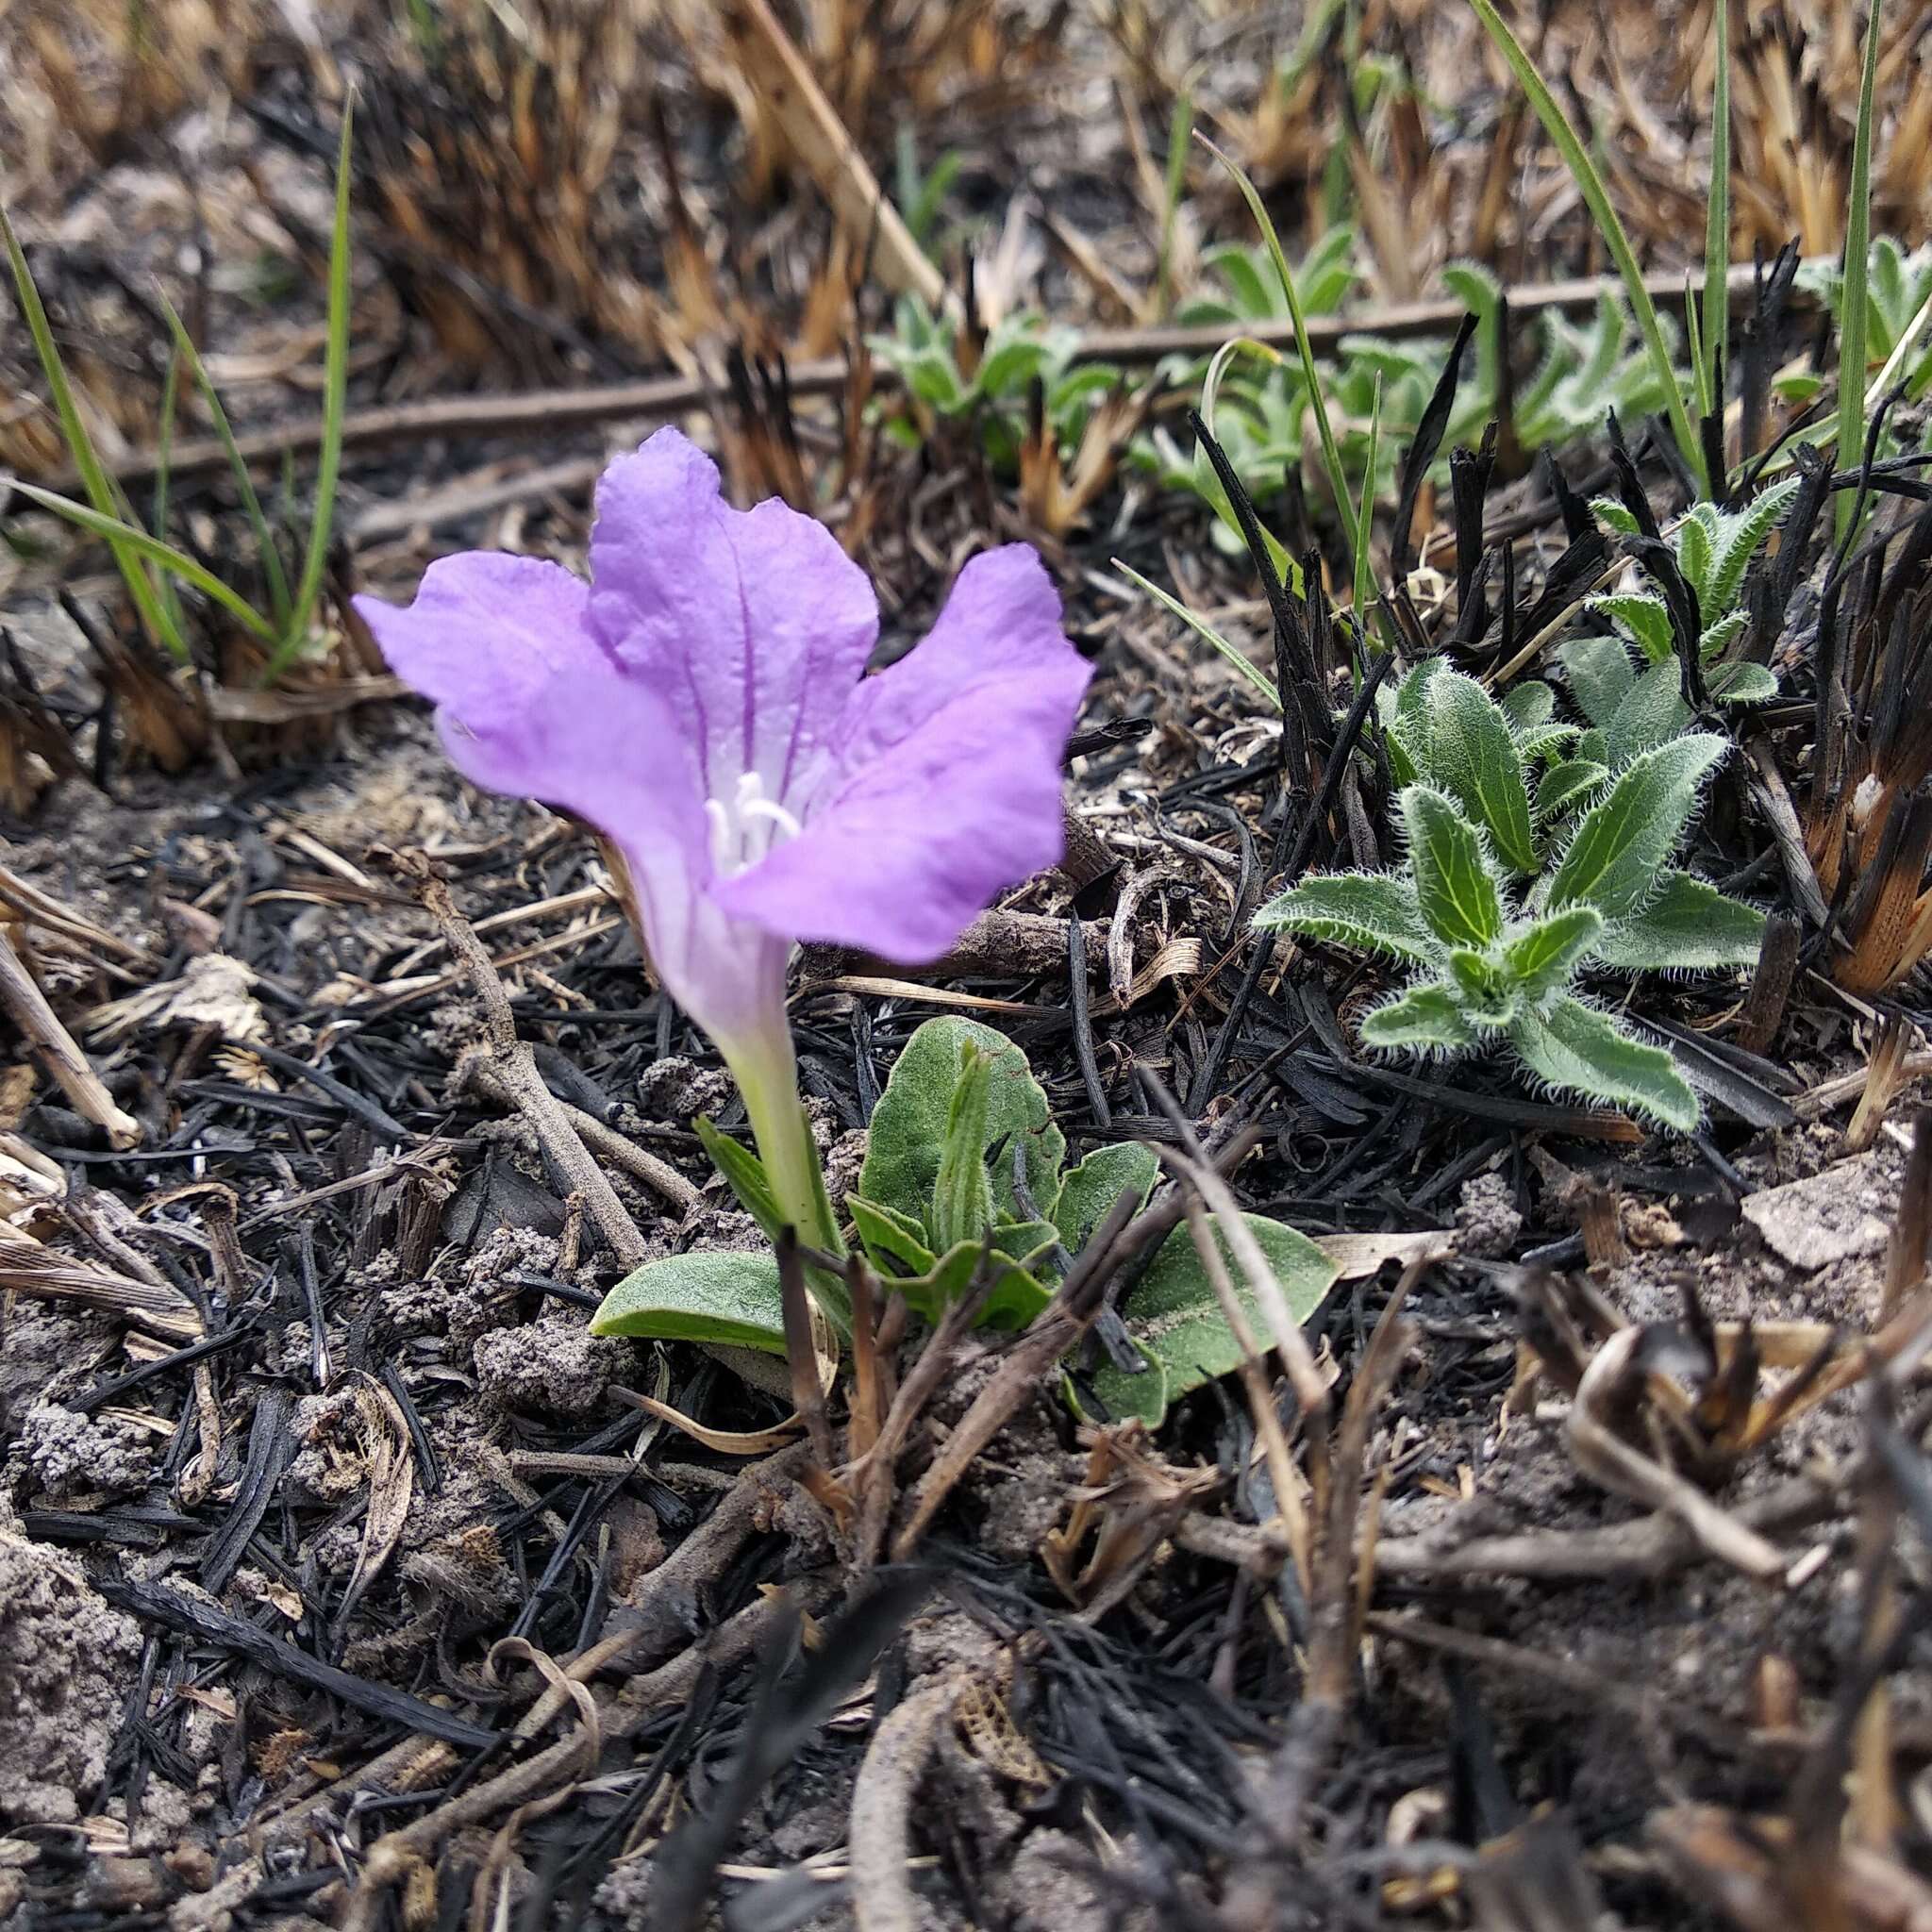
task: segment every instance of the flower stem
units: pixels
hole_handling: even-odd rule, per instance
[[[781,1026],[771,1039],[724,1048],[724,1057],[744,1100],[749,1123],[774,1199],[805,1245],[842,1257],[844,1247],[829,1200],[821,1162],[798,1090],[796,1061],[789,1031]],[[841,1331],[849,1330],[850,1311],[841,1279],[823,1269],[808,1269],[807,1278],[814,1293]]]

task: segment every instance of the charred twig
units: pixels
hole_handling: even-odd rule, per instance
[[[0,924],[0,1004],[42,1062],[84,1118],[101,1129],[113,1148],[124,1151],[136,1147],[144,1136],[141,1124],[120,1108],[58,1018],[19,956],[4,924]]]

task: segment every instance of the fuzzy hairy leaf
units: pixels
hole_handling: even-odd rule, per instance
[[[874,1111],[858,1192],[917,1222],[930,1232],[934,1193],[966,1047],[974,1048],[991,1061],[984,1150],[1002,1141],[1007,1148],[993,1163],[990,1177],[996,1214],[1002,1219],[1023,1219],[1025,1212],[1012,1191],[1010,1146],[1018,1140],[1027,1189],[1041,1212],[1052,1212],[1066,1146],[1021,1047],[988,1026],[955,1016],[941,1016],[921,1024],[902,1050]]]
[[[1688,1134],[1695,1128],[1701,1116],[1700,1103],[1666,1051],[1630,1039],[1604,1014],[1566,996],[1541,1013],[1525,1009],[1509,1031],[1510,1043],[1529,1072],[1553,1088],[1645,1115]]]
[[[1407,834],[1419,908],[1427,925],[1445,944],[1482,947],[1500,935],[1504,922],[1498,887],[1485,861],[1478,834],[1446,795],[1420,784],[1401,793],[1400,805]]]
[[[1567,749],[1579,735],[1575,726],[1560,723],[1551,723],[1524,730],[1517,738],[1518,750],[1526,769]]]
[[[1124,1141],[1096,1148],[1066,1174],[1053,1217],[1061,1243],[1073,1256],[1079,1253],[1093,1229],[1124,1190],[1133,1190],[1143,1206],[1158,1174],[1158,1159],[1142,1141]]]
[[[1705,627],[1700,638],[1700,658],[1707,663],[1722,655],[1744,630],[1750,619],[1747,612],[1734,609]]]
[[[1092,1379],[1093,1391],[1114,1419],[1138,1415],[1151,1426],[1158,1424],[1171,1401],[1237,1369],[1244,1358],[1188,1228],[1183,1225],[1165,1240],[1133,1295],[1126,1318],[1127,1334],[1156,1366],[1141,1375],[1105,1367]],[[1305,1322],[1316,1311],[1336,1278],[1338,1267],[1307,1238],[1279,1223],[1250,1213],[1242,1217],[1281,1287],[1290,1310],[1298,1322]],[[1271,1333],[1224,1235],[1217,1227],[1215,1238],[1237,1298],[1256,1336]]]
[[[1592,906],[1574,905],[1542,918],[1509,941],[1504,950],[1504,960],[1524,1000],[1534,1005],[1568,985],[1604,934],[1604,920]]]
[[[705,1252],[679,1254],[647,1263],[620,1281],[606,1297],[590,1324],[593,1335],[687,1341],[746,1347],[780,1356],[786,1353],[782,1292],[775,1257],[767,1253]]]
[[[846,1207],[869,1259],[887,1279],[905,1274],[921,1274],[933,1265],[934,1258],[924,1224],[899,1211],[855,1194],[847,1196]]]
[[[1690,874],[1675,870],[1665,874],[1655,893],[1641,908],[1608,929],[1596,952],[1601,963],[1624,971],[1712,971],[1754,965],[1758,956],[1765,922],[1764,915]]]
[[[1486,831],[1501,858],[1519,874],[1535,870],[1539,860],[1532,831],[1524,765],[1507,716],[1473,678],[1447,669],[1436,673],[1426,686],[1429,762],[1424,774],[1457,801],[1467,815]]]
[[[1718,510],[1714,505],[1702,501],[1693,505],[1677,532],[1675,546],[1679,567],[1707,618],[1712,613],[1709,593],[1710,572],[1718,536]]]
[[[1647,660],[1655,664],[1673,656],[1674,638],[1669,610],[1660,598],[1639,592],[1617,592],[1591,598],[1587,608],[1608,618],[1638,644]]]
[[[1286,930],[1358,950],[1422,963],[1434,958],[1440,945],[1423,916],[1414,884],[1396,874],[1337,874],[1309,878],[1263,906],[1255,915],[1254,925],[1264,930]]]
[[[752,1216],[767,1239],[775,1241],[790,1217],[780,1208],[760,1158],[717,1128],[708,1116],[698,1116],[691,1123],[703,1147],[725,1180],[741,1208]]]
[[[1622,535],[1632,536],[1639,534],[1639,525],[1633,513],[1617,498],[1606,495],[1591,499],[1589,507],[1593,516],[1607,528]]]
[[[1548,724],[1554,714],[1555,693],[1549,684],[1533,679],[1517,682],[1497,702],[1513,732],[1520,737]]]
[[[1767,489],[1742,510],[1719,517],[1707,590],[1699,592],[1706,625],[1735,608],[1751,561],[1799,492],[1803,479],[1793,475]]]
[[[1697,803],[1701,780],[1729,747],[1724,740],[1708,733],[1690,733],[1638,757],[1614,782],[1607,795],[1585,814],[1553,877],[1548,903],[1552,911],[1578,902],[1593,905],[1609,922],[1628,917],[1645,902],[1677,846]]]
[[[1557,655],[1575,703],[1593,725],[1603,726],[1614,713],[1635,681],[1636,674],[1627,647],[1618,637],[1597,636],[1572,640]]]
[[[965,1046],[952,1096],[927,1223],[937,1251],[979,1241],[991,1226],[995,1208],[985,1158],[991,1141],[988,1123],[993,1064],[988,1055],[972,1045]]]
[[[1609,771],[1607,765],[1590,758],[1574,758],[1550,767],[1538,790],[1537,808],[1540,819],[1548,821],[1573,809],[1601,788],[1609,778]]]
[[[1602,729],[1614,766],[1619,766],[1679,735],[1691,724],[1692,714],[1681,696],[1682,670],[1674,655],[1654,665],[1639,676]]]
[[[1780,689],[1777,677],[1767,666],[1751,662],[1738,662],[1718,666],[1707,678],[1710,695],[1718,702],[1728,705],[1754,704],[1766,702],[1777,696]]]
[[[1371,1010],[1360,1023],[1360,1035],[1366,1045],[1391,1050],[1408,1049],[1424,1052],[1458,1052],[1474,1044],[1476,1038],[1452,988],[1432,982],[1414,987]]]
[[[1514,1019],[1520,1004],[1518,991],[1507,968],[1485,954],[1458,947],[1450,953],[1446,963],[1463,1018],[1473,1031],[1487,1033],[1504,1028]]]

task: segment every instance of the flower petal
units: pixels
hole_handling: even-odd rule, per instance
[[[1058,858],[1063,849],[1060,765],[1091,669],[1063,636],[1058,597],[1031,547],[1014,544],[969,562],[928,639],[899,663],[858,687],[840,724],[841,758],[800,834],[714,891],[724,909],[790,937],[855,946],[907,964],[938,958],[996,893]]]
[[[795,785],[814,779],[832,743],[840,714],[876,641],[878,613],[871,583],[823,525],[773,498],[743,513],[723,501],[716,464],[675,430],[667,427],[607,470],[599,486],[591,549],[591,625],[627,671],[660,692],[697,752],[707,796],[727,799],[742,773],[758,773],[766,798],[784,802]]]
[[[586,628],[587,589],[557,565],[498,553],[470,553],[431,563],[413,604],[400,608],[366,596],[355,600],[391,669],[438,705],[437,722],[449,757],[473,782],[493,791],[534,798],[574,812],[609,835],[625,853],[654,967],[677,1002],[708,1031],[725,1036],[782,1007],[786,943],[725,917],[703,896],[710,873],[708,833],[695,765],[679,725],[658,694],[615,663]]]

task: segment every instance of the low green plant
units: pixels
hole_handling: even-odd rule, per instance
[[[1906,401],[1918,401],[1932,388],[1932,344],[1925,340],[1932,323],[1932,245],[1907,251],[1892,237],[1881,236],[1873,242],[1869,253],[1866,284],[1866,368],[1886,373],[1886,385],[1903,384]],[[1823,300],[1833,317],[1842,327],[1845,306],[1845,279],[1841,264],[1814,258],[1800,265],[1797,283]],[[1807,371],[1783,377],[1778,385],[1788,400],[1807,401],[1823,387],[1824,378]]]
[[[101,462],[79,409],[31,273],[9,223],[0,211],[0,232],[21,305],[86,502],[16,480],[18,493],[106,541],[146,634],[179,663],[192,659],[175,586],[199,591],[248,632],[264,650],[264,683],[273,683],[311,646],[325,570],[338,485],[346,392],[350,296],[349,206],[352,110],[345,105],[340,142],[328,275],[323,435],[310,520],[293,588],[218,395],[191,338],[164,297],[161,303],[174,337],[161,430],[164,459],[180,369],[187,368],[225,447],[259,552],[267,594],[265,609],[162,536],[168,500],[166,460],[159,467],[152,527],[142,522],[125,491]]]
[[[1706,500],[1693,505],[1669,539],[1681,575],[1695,596],[1700,626],[1697,649],[1711,697],[1722,704],[1759,703],[1777,695],[1775,674],[1762,664],[1721,660],[1749,622],[1741,601],[1749,567],[1799,491],[1799,478],[1789,478],[1767,489],[1740,511],[1726,512]],[[1678,695],[1682,684],[1674,623],[1665,596],[1652,590],[1608,591],[1590,598],[1587,608],[1614,625],[1617,640],[1585,638],[1573,641],[1557,652],[1578,704],[1594,726],[1608,730],[1612,716],[1641,682],[1624,645],[1634,647],[1642,665],[1666,672],[1657,688],[1675,698],[1675,708],[1654,704],[1643,721],[1647,738],[1634,749],[1647,749],[1690,723],[1690,712]],[[1600,519],[1624,535],[1637,535],[1637,521],[1624,503],[1604,497],[1591,506]],[[1627,746],[1629,729],[1614,735]]]
[[[1664,409],[1667,391],[1622,299],[1606,289],[1588,321],[1578,324],[1548,309],[1535,321],[1541,347],[1535,369],[1508,395],[1511,428],[1522,448],[1561,447],[1601,427],[1607,408],[1632,422]],[[1213,358],[1175,367],[1171,377],[1200,386],[1202,414],[1253,499],[1266,503],[1279,492],[1286,472],[1303,465],[1308,386],[1300,366],[1249,336],[1241,335]],[[1324,375],[1342,467],[1348,475],[1370,479],[1370,442],[1374,441],[1374,491],[1379,500],[1393,493],[1404,456],[1436,386],[1450,344],[1441,338],[1388,339],[1366,333],[1343,337]],[[1500,367],[1503,290],[1494,274],[1474,261],[1445,265],[1441,282],[1478,318],[1472,375],[1458,389],[1434,473],[1440,485],[1447,476],[1447,451],[1474,441],[1505,402]],[[1180,319],[1241,328],[1286,320],[1261,272],[1261,251],[1229,247],[1211,252],[1205,265],[1221,285],[1182,310]],[[1213,471],[1199,452],[1185,455],[1171,432],[1158,426],[1137,442],[1132,461],[1162,488],[1196,494],[1217,513],[1212,541],[1228,555],[1241,554],[1243,540]],[[1343,224],[1328,230],[1295,271],[1308,315],[1336,314],[1357,279],[1354,229]],[[1680,339],[1669,317],[1657,325],[1674,358]],[[1371,439],[1377,383],[1381,389],[1380,438]]]
[[[885,1283],[924,1319],[936,1322],[986,1271],[991,1282],[978,1319],[982,1326],[1024,1328],[1048,1305],[1057,1281],[1124,1191],[1144,1203],[1158,1174],[1155,1154],[1138,1141],[1104,1145],[1069,1166],[1065,1141],[1021,1047],[987,1026],[949,1015],[924,1023],[905,1046],[873,1113],[866,1158],[847,1208],[860,1249]],[[1171,1401],[1238,1366],[1242,1355],[1186,1228],[1168,1236],[1125,1311],[1126,1329],[1147,1365],[1140,1374],[1104,1367],[1088,1383],[1109,1415],[1158,1422]],[[678,1255],[646,1264],[615,1289],[593,1323],[598,1332],[737,1343],[781,1355],[786,1343],[776,1259],[769,1253]],[[1310,1314],[1335,1278],[1336,1266],[1298,1231],[1257,1215],[1245,1217],[1298,1316]],[[741,1205],[774,1241],[783,1222],[756,1156],[701,1121],[703,1141]]]
[[[1548,686],[1520,686],[1500,705],[1466,675],[1429,659],[1404,678],[1385,720],[1406,845],[1404,864],[1389,872],[1338,874],[1307,879],[1263,907],[1255,924],[1374,954],[1414,970],[1409,983],[1365,1016],[1360,1034],[1368,1046],[1446,1056],[1503,1045],[1545,1087],[1629,1109],[1686,1132],[1697,1126],[1700,1104],[1668,1053],[1635,1038],[1576,990],[1584,973],[1709,972],[1755,961],[1764,923],[1759,913],[1674,865],[1707,774],[1730,747],[1715,733],[1683,731],[1631,757],[1618,767],[1568,756],[1574,728],[1555,723]]]
[[[906,295],[895,304],[893,332],[868,339],[873,353],[902,378],[903,399],[889,407],[888,426],[900,442],[914,448],[931,433],[935,419],[974,422],[989,455],[1003,475],[1017,472],[1036,384],[1041,390],[1046,425],[1062,452],[1077,448],[1095,405],[1122,383],[1122,372],[1110,363],[1075,361],[1080,341],[1077,329],[1049,324],[1037,311],[1015,310],[989,331],[974,358],[962,343],[959,323],[950,314],[935,315],[917,296]]]

